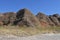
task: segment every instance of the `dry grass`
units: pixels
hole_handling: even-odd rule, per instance
[[[7,34],[11,35],[12,33],[12,35],[23,36],[27,36],[37,34],[40,32],[38,29],[30,27],[15,27],[11,26],[9,27],[0,27],[0,34],[3,35]],[[12,28],[11,29],[11,27],[12,27]]]
[[[60,27],[55,27],[45,28],[47,27],[40,29],[42,28],[30,27],[18,27],[12,26],[8,26],[6,27],[0,27],[0,34],[3,35],[7,34],[11,35],[12,33],[12,35],[23,36],[28,36],[38,34],[47,33],[50,32],[48,33],[55,31],[55,30],[59,31],[60,29]]]

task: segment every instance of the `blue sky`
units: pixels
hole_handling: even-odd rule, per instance
[[[37,14],[38,12],[42,12],[48,15],[55,14],[55,13],[59,13],[60,15],[60,0],[0,0],[0,12],[13,12],[11,11],[16,12],[20,9],[25,8],[29,9],[33,14]]]

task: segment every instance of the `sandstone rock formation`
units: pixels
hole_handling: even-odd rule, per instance
[[[11,12],[1,13],[0,16],[0,26],[7,25],[16,25],[21,26],[34,27],[40,27],[44,26],[45,27],[56,26],[60,26],[60,15],[58,14],[48,15],[42,14],[44,13],[39,12],[36,16],[31,13],[28,9],[24,8],[25,9],[22,9],[15,13],[16,12]]]
[[[60,15],[58,14],[53,14],[53,16],[57,18],[60,23]]]
[[[54,23],[50,20],[49,16],[46,15],[40,12],[36,15],[40,22],[43,26],[54,26]]]
[[[49,17],[55,25],[56,26],[60,26],[60,24],[58,18],[52,15],[49,16]]]
[[[8,12],[4,13],[0,15],[0,20],[2,24],[3,22],[3,25],[7,25],[11,23],[11,24],[15,21],[16,17],[16,13],[12,12]]]
[[[2,19],[3,21],[3,16],[4,15],[0,14],[0,26],[4,25],[3,24]]]
[[[20,25],[20,26],[24,25],[29,27],[30,26],[34,27],[39,26],[40,28],[40,22],[38,20],[29,10],[25,9],[22,9],[18,11],[16,17],[17,17],[17,21],[16,19],[15,24]]]

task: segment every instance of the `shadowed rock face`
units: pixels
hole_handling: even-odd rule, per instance
[[[40,22],[38,20],[29,10],[25,9],[22,9],[18,11],[16,16],[17,18],[18,19],[14,22],[18,25],[22,25],[31,26],[33,27],[36,26],[40,26]]]

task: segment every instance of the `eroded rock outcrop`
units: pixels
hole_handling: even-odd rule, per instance
[[[58,14],[53,14],[53,16],[57,18],[60,23],[60,15]]]
[[[49,16],[49,17],[55,25],[56,26],[60,26],[60,22],[59,22],[58,18],[52,15]]]
[[[40,22],[43,26],[54,26],[54,23],[50,20],[49,16],[46,15],[40,12],[36,15]]]
[[[7,12],[2,14],[3,16],[2,15],[3,19],[2,18],[3,25],[7,25],[11,24],[12,25],[16,18],[16,13],[12,12]]]
[[[4,15],[0,14],[0,26],[4,25],[3,24],[3,16]]]
[[[55,26],[60,26],[60,15],[58,14],[48,15],[42,14],[44,13],[39,12],[36,16],[31,13],[28,9],[24,8],[25,9],[22,9],[15,13],[16,12],[7,12],[2,14],[1,12],[0,17],[0,26],[7,25],[13,25],[24,26],[31,27],[29,26],[34,27],[44,27],[42,26],[46,27]]]
[[[29,10],[25,9],[22,9],[18,11],[16,16],[17,18],[15,22],[15,24],[22,26],[22,25],[35,27],[39,26],[40,28],[40,22],[38,20]]]

